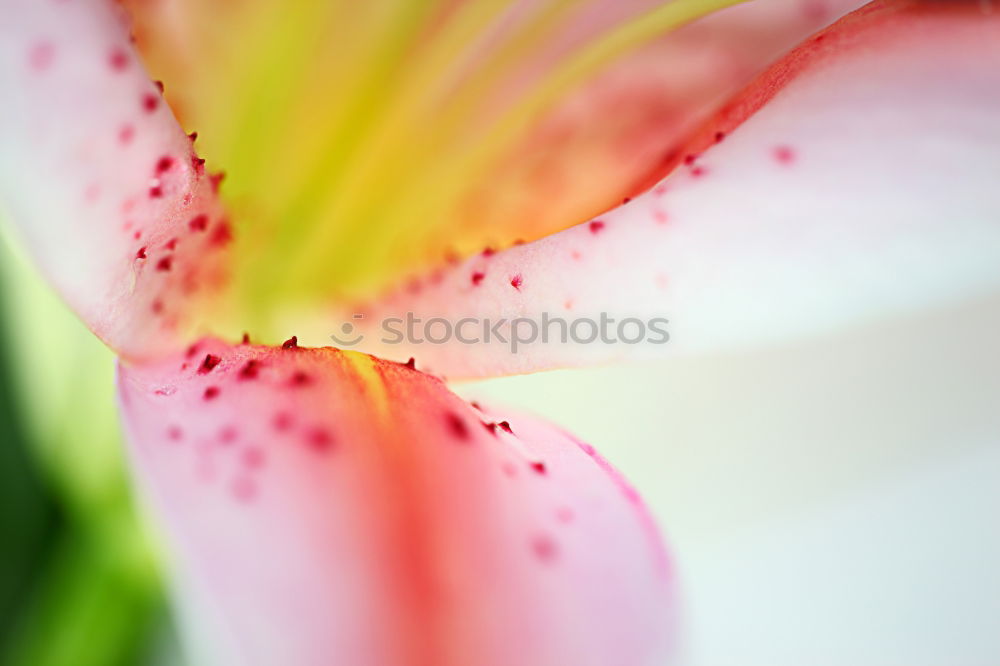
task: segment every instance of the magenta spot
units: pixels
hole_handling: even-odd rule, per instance
[[[726,137],[726,133],[722,131],[717,131],[714,135],[714,142],[717,144],[722,142]]]
[[[410,369],[416,369],[415,359],[414,357],[410,357],[406,363],[405,365]]]
[[[156,266],[156,270],[162,272],[167,272],[171,270],[173,260],[172,256],[168,255],[163,257],[157,262]]]
[[[556,511],[556,520],[561,523],[566,524],[573,522],[575,517],[573,510],[568,507],[559,507]]]
[[[591,233],[596,235],[602,231],[605,227],[605,223],[599,220],[595,220],[590,222],[588,226]]]
[[[180,441],[183,437],[183,431],[179,426],[175,425],[168,426],[167,433],[166,432],[167,438],[171,441]]]
[[[157,185],[149,188],[148,194],[150,198],[162,198],[163,194],[163,190],[161,186]]]
[[[666,212],[659,209],[653,210],[653,217],[657,224],[666,224],[668,220],[668,216]]]
[[[693,165],[697,158],[697,156],[693,154],[687,154],[683,159],[683,163],[688,166]]]
[[[514,434],[508,421],[501,421],[496,425],[504,431],[510,434]]]
[[[700,166],[696,166],[691,169],[691,175],[695,178],[700,178],[706,175],[707,171],[705,167]]]
[[[151,310],[153,314],[158,315],[162,314],[164,307],[162,300],[158,299],[154,299],[151,304]]]
[[[250,337],[248,333],[244,332],[242,336],[241,343],[241,344],[246,345],[250,344]]]
[[[536,558],[543,563],[548,564],[556,560],[558,556],[558,548],[554,540],[549,535],[541,534],[532,538],[531,543],[531,549]]]
[[[35,44],[30,48],[28,55],[28,61],[31,68],[39,72],[47,69],[51,66],[54,59],[55,51],[54,47],[51,43],[42,41]]]
[[[292,386],[299,387],[309,385],[312,381],[310,375],[303,371],[295,371],[292,375],[289,381]]]
[[[483,422],[483,425],[487,431],[496,436],[497,427],[497,423],[493,422]]]
[[[220,393],[220,389],[215,386],[210,386],[205,389],[203,395],[203,399],[207,401],[213,400],[218,397]]]
[[[204,172],[205,159],[200,158],[196,155],[192,155],[191,160],[192,167],[196,173],[200,174]]]
[[[191,219],[188,225],[191,231],[201,232],[206,230],[208,226],[208,217],[204,214],[199,214]]]
[[[155,111],[159,104],[159,97],[151,93],[145,93],[141,99],[141,108],[147,113],[151,113]]]
[[[171,238],[165,245],[165,249],[171,251],[175,250],[178,242],[178,238]]]
[[[482,252],[482,256],[487,258],[493,256],[496,252],[495,248],[490,247],[486,247]]]
[[[469,430],[464,420],[459,416],[453,412],[446,412],[445,415],[446,426],[453,436],[461,440],[469,440]]]
[[[147,246],[143,246],[137,251],[136,256],[137,259],[145,259],[147,258],[146,249],[147,251]]]
[[[471,281],[474,286],[479,286],[485,277],[485,273],[477,271],[472,273],[471,277]]]
[[[515,274],[510,280],[510,284],[514,289],[519,291],[523,283],[523,277],[519,274]]]
[[[198,136],[198,132],[197,131],[193,131],[187,135],[191,143],[193,143],[197,140]]]
[[[193,343],[186,349],[185,354],[186,358],[193,358],[198,352],[200,347],[198,343]]]
[[[502,472],[508,477],[513,478],[517,476],[517,467],[514,463],[509,461],[505,461],[501,467]]]
[[[211,354],[207,354],[204,359],[198,370],[198,374],[206,374],[212,371],[216,367],[218,366],[221,361],[221,357]]]
[[[539,461],[535,461],[530,463],[532,470],[541,475],[547,474],[547,468],[544,462]]]
[[[159,93],[162,94],[165,90],[163,82],[160,80],[154,80],[153,83]]]
[[[117,49],[112,50],[108,57],[108,64],[113,71],[124,71],[128,65],[129,61],[126,53],[123,49]]]
[[[134,137],[135,132],[133,126],[129,124],[125,124],[119,128],[118,139],[121,144],[126,145],[130,143]]]
[[[622,200],[622,204],[624,205],[630,203],[632,199],[630,198],[632,197],[624,197]]]
[[[476,401],[470,401],[470,405],[475,409],[482,412],[482,408],[480,404]]]
[[[298,348],[297,336],[293,336],[282,343],[281,348],[285,350],[296,349]]]
[[[795,161],[796,155],[793,149],[786,145],[779,145],[774,148],[772,153],[775,160],[779,163],[785,165],[791,164]]]
[[[245,365],[240,370],[238,374],[238,379],[243,380],[250,380],[255,379],[259,376],[260,362],[252,359],[247,361]]]

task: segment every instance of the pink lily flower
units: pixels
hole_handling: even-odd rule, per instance
[[[877,1],[806,37],[834,16],[815,10],[802,22],[799,2],[759,11],[777,26],[776,41],[806,40],[741,89],[774,54],[719,17],[714,33],[691,25],[624,57],[626,48],[728,2],[586,3],[570,11],[560,3],[440,3],[383,16],[379,2],[361,9],[322,3],[300,14],[263,1],[244,6],[181,4],[136,8],[149,62],[181,84],[175,114],[145,70],[119,6],[100,0],[4,0],[0,39],[0,83],[15,94],[0,107],[0,201],[20,240],[71,309],[120,357],[117,390],[135,476],[152,505],[172,551],[174,596],[192,647],[207,664],[660,664],[677,656],[677,572],[639,495],[592,447],[533,417],[468,403],[430,373],[469,378],[773,342],[946,304],[1000,288],[1000,192],[991,181],[1000,168],[1000,17],[974,2]],[[445,322],[606,314],[619,321],[670,317],[670,344],[550,345],[528,340],[516,355],[506,340],[465,345],[380,342],[379,323],[411,314]],[[316,85],[328,70],[239,75],[246,46],[212,23],[218,41],[192,39],[188,22],[211,11],[257,37],[273,34],[293,70],[318,51],[352,98],[344,100]],[[649,64],[661,53],[694,54],[704,34],[731,36],[704,71],[729,73],[702,88]],[[198,122],[209,152],[232,159],[233,188],[226,199],[176,116]],[[615,126],[618,99],[654,100],[660,85],[693,93],[688,99]],[[353,322],[360,351],[323,348],[333,322]],[[246,94],[251,110],[236,129],[223,128],[231,108],[217,99]],[[377,299],[372,292],[400,269],[423,276]],[[591,143],[564,129],[606,119],[611,128]],[[296,89],[311,91],[304,105],[275,109],[274,98]],[[275,153],[248,155],[246,129]],[[606,160],[604,170],[572,164],[575,155]],[[613,57],[623,56],[590,85],[579,83]],[[316,105],[341,115],[318,130]],[[383,97],[383,80],[418,97]],[[233,75],[216,88],[205,73],[215,67]],[[413,71],[396,81],[394,67],[410,59]],[[465,256],[435,267],[447,247]],[[339,45],[371,70],[339,58]],[[507,250],[470,251],[499,239]],[[619,77],[637,71],[651,76],[630,84]]]

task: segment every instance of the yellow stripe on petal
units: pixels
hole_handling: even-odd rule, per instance
[[[259,338],[281,340],[278,323],[288,311],[315,312],[317,303],[366,297],[409,274],[419,274],[451,252],[468,254],[484,246],[543,236],[604,210],[655,167],[667,144],[639,148],[608,103],[598,115],[578,109],[603,97],[590,89],[598,73],[680,26],[738,0],[680,0],[661,6],[647,0],[428,2],[381,1],[369,3],[259,0],[240,4],[160,1],[136,5],[139,43],[189,130],[198,130],[200,151],[228,172],[224,189],[241,229],[236,245],[244,319]],[[740,78],[707,66],[714,97],[692,85],[676,87],[671,105],[662,104],[659,78],[651,79],[649,95],[632,103],[655,102],[649,118],[675,124],[670,132],[649,132],[650,141],[662,141],[687,128],[693,114],[741,84],[767,62],[756,54]],[[820,25],[797,20],[798,3],[777,0],[784,8],[780,33],[800,37]],[[655,66],[681,73],[689,61],[664,60]],[[761,32],[731,40],[737,45],[763,37]],[[576,124],[560,125],[568,114]]]

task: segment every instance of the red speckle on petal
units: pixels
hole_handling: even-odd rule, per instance
[[[298,345],[297,340],[297,336],[293,336],[282,343],[282,349],[288,350],[291,349],[297,349]]]
[[[156,266],[156,270],[162,272],[167,272],[171,270],[172,266],[173,257],[169,255],[163,257],[157,262]]]
[[[229,244],[232,240],[232,231],[227,221],[223,220],[217,224],[212,233],[209,241],[213,246],[222,247]]]
[[[725,138],[726,137],[726,133],[722,131],[717,131],[714,136],[714,142],[718,144],[722,142]]]
[[[220,171],[209,175],[210,183],[213,193],[218,193],[221,184],[225,177],[225,173]]]
[[[700,166],[696,166],[691,169],[691,175],[695,178],[700,178],[706,175],[707,171],[704,167]]]
[[[556,518],[558,522],[566,524],[572,522],[575,517],[573,510],[568,507],[559,507],[556,511]]]
[[[250,344],[250,337],[248,333],[244,332],[242,336],[241,343],[245,345]]]
[[[312,380],[310,376],[306,373],[302,371],[296,371],[291,377],[289,381],[292,386],[301,387],[310,384]]]
[[[781,164],[788,165],[794,162],[796,156],[794,150],[790,147],[785,145],[781,145],[774,148],[773,152],[773,156],[776,161]]]
[[[191,143],[193,143],[197,140],[198,136],[198,132],[197,131],[193,131],[187,135]]]
[[[485,277],[485,273],[477,271],[472,273],[471,277],[471,281],[474,286],[479,286]]]
[[[605,227],[605,223],[599,220],[595,220],[590,222],[588,226],[591,233],[596,235],[602,231]]]
[[[463,419],[458,415],[453,412],[445,412],[445,418],[446,426],[453,436],[463,441],[469,439],[469,432],[468,427]]]
[[[622,205],[627,204],[631,202],[631,197],[624,197],[622,200]]]
[[[176,248],[178,242],[178,238],[172,238],[165,244],[165,248],[170,251],[174,251]]]
[[[497,423],[493,422],[482,422],[485,429],[495,436],[496,436]]]
[[[283,412],[277,412],[272,419],[272,424],[275,430],[282,432],[289,430],[292,425],[292,418],[290,414]]]
[[[190,220],[188,224],[191,231],[196,231],[200,232],[206,230],[208,226],[208,217],[204,214],[199,214]]]
[[[238,380],[250,380],[255,379],[259,376],[260,363],[259,361],[252,359],[247,361],[245,365],[240,370],[238,374]]]
[[[204,359],[198,370],[198,374],[206,374],[212,371],[221,361],[221,357],[211,354],[207,354]]]
[[[523,283],[523,279],[520,274],[516,274],[510,279],[510,284],[514,289],[519,291]]]
[[[146,259],[147,257],[146,251],[148,246],[144,246],[140,248],[139,249],[136,254],[136,259]]]
[[[161,198],[163,195],[163,189],[158,185],[149,188],[148,194],[150,198]]]
[[[193,154],[191,158],[191,163],[193,168],[197,174],[203,173],[204,169],[205,160]]]
[[[256,447],[251,446],[245,449],[242,454],[242,461],[245,466],[249,468],[259,468],[263,465],[265,457],[263,451]]]
[[[510,434],[514,434],[508,421],[502,421],[497,424],[501,429]]]
[[[163,82],[160,80],[154,80],[153,83],[154,85],[157,89],[160,94],[162,94],[165,90]]]
[[[124,71],[128,65],[128,57],[125,51],[121,49],[113,49],[109,55],[108,60],[108,64],[113,71]]]
[[[157,161],[156,165],[155,170],[157,174],[161,174],[171,169],[175,162],[174,158],[167,156],[163,156]]]
[[[415,369],[416,367],[415,362],[415,358],[414,357],[410,357],[406,363],[405,366],[411,369]]]
[[[218,439],[221,444],[229,444],[235,441],[239,435],[234,426],[225,426],[218,432]]]
[[[167,438],[172,441],[180,441],[183,437],[183,432],[181,428],[175,425],[170,425],[167,430]]]
[[[164,307],[163,302],[159,299],[155,299],[151,304],[151,310],[154,315],[158,315],[162,314]]]
[[[159,97],[151,93],[145,93],[141,99],[141,108],[147,113],[151,113],[155,111],[159,105]]]
[[[314,428],[307,433],[306,442],[310,448],[316,451],[323,452],[327,451],[333,447],[333,439],[327,431],[321,428]]]
[[[36,71],[43,71],[49,68],[54,60],[55,50],[53,45],[48,42],[39,42],[31,47],[28,54],[28,60],[30,67]]]
[[[666,212],[662,210],[656,209],[653,213],[654,220],[659,224],[666,224],[668,220],[668,216]]]
[[[697,160],[697,156],[693,154],[687,154],[683,159],[683,163],[688,166],[691,166]]]
[[[536,558],[540,561],[547,564],[555,561],[558,555],[558,548],[554,540],[549,535],[536,535],[531,542],[531,549]]]
[[[215,399],[220,393],[220,389],[215,386],[210,386],[205,389],[203,396],[203,400],[209,401]]]
[[[130,143],[134,137],[134,130],[133,126],[129,124],[125,124],[120,127],[118,134],[118,139],[121,144],[126,145]]]
[[[532,470],[541,475],[545,475],[547,473],[547,469],[545,463],[540,461],[536,461],[529,463]]]
[[[243,477],[238,477],[231,484],[230,489],[233,495],[234,499],[242,503],[247,503],[253,501],[257,494],[257,488],[255,483],[251,479]]]

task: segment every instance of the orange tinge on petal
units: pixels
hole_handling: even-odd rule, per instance
[[[794,43],[859,4],[859,0],[784,0],[734,7],[674,31],[679,24],[730,3],[724,0],[663,3],[647,1],[419,3],[282,2],[216,3],[147,0],[127,3],[135,13],[137,42],[153,74],[167,81],[167,96],[188,130],[197,130],[206,155],[227,168],[226,193],[243,231],[237,242],[242,301],[255,329],[274,343],[282,331],[316,317],[316,303],[364,298],[453,257],[538,238],[598,214],[642,190],[667,166],[669,154],[681,137],[718,104]],[[326,336],[305,334],[308,344],[325,344]]]
[[[589,446],[558,429],[534,419],[465,403],[432,377],[410,367],[338,350],[234,346],[207,340],[162,363],[119,368],[119,390],[134,466],[167,532],[175,558],[175,581],[191,634],[204,636],[204,663],[230,664],[504,666],[660,664],[674,652],[674,574],[656,531],[635,491]]]

